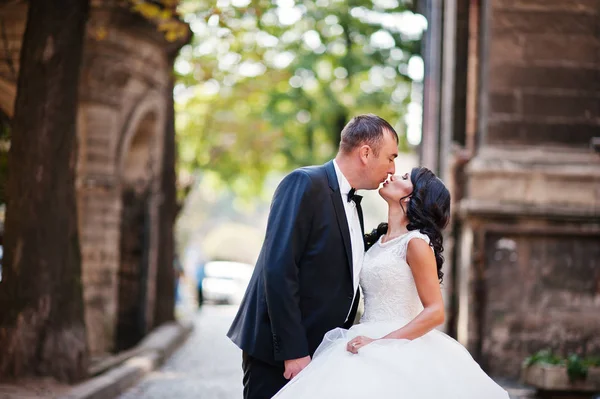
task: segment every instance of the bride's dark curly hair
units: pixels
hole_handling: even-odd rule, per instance
[[[418,230],[429,237],[431,245],[434,249],[438,273],[438,280],[442,283],[444,274],[441,270],[444,260],[443,253],[443,238],[442,231],[449,222],[450,214],[450,193],[440,179],[428,169],[423,167],[412,168],[410,177],[413,185],[413,193],[401,199],[401,207],[404,199],[409,198],[406,214],[409,222],[407,226],[408,230]],[[382,223],[370,233],[365,235],[366,250],[377,242],[379,238],[388,231],[388,223]]]

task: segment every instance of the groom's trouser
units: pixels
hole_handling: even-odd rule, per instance
[[[289,381],[283,377],[284,369],[282,366],[275,366],[252,357],[243,352],[243,360],[242,365],[243,371],[244,399],[270,399]]]

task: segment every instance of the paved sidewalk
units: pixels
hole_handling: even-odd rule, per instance
[[[206,306],[196,315],[194,331],[183,346],[158,370],[152,372],[133,388],[121,395],[119,399],[161,399],[165,398],[190,399],[242,399],[242,389],[241,352],[225,335],[237,310],[237,306]]]

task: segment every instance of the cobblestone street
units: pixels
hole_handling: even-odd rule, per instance
[[[195,328],[193,333],[175,354],[158,370],[152,373],[133,388],[121,395],[119,399],[162,399],[166,398],[189,399],[242,399],[242,391],[241,352],[225,335],[237,309],[237,305],[231,306],[216,306],[206,305],[194,316]]]

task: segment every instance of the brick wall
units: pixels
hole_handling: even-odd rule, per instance
[[[490,29],[488,83],[489,115],[486,140],[488,144],[537,144],[583,148],[589,147],[591,137],[600,136],[600,1],[593,0],[493,0],[488,24]]]

